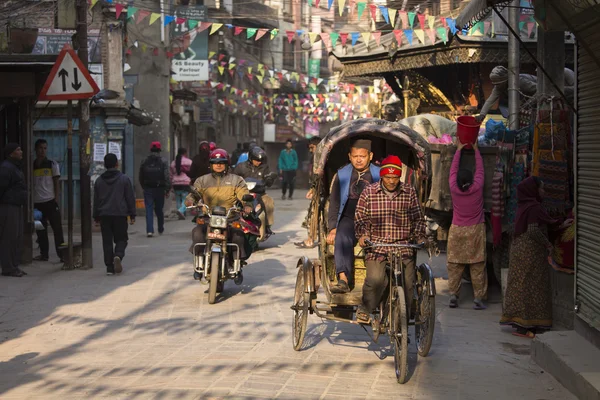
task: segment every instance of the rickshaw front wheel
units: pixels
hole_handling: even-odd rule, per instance
[[[294,303],[292,307],[294,314],[292,333],[293,344],[294,350],[299,351],[301,350],[306,332],[309,309],[310,298],[310,294],[305,292],[305,283],[304,270],[301,266],[298,270],[294,296]]]
[[[405,384],[408,373],[408,319],[404,289],[400,286],[395,287],[391,301],[390,340],[394,353],[395,370],[398,384]]]

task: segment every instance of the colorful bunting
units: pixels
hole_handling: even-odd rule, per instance
[[[438,27],[437,30],[437,32],[442,41],[446,44],[448,40],[447,32],[447,28],[442,27]]]
[[[338,0],[339,15],[342,16],[344,11],[345,5],[346,0]],[[335,42],[334,45],[335,47]]]
[[[133,17],[138,11],[139,9],[137,7],[129,6],[127,12],[127,19],[129,19]]]
[[[115,4],[115,15],[118,20],[122,12],[125,7],[125,5],[121,4]]]
[[[247,39],[251,39],[256,33],[258,29],[256,28],[247,28]]]
[[[389,15],[391,23],[392,28],[395,28],[397,11],[396,9],[389,8]]]
[[[423,14],[417,14],[417,15],[419,22],[421,30],[424,30],[425,28],[425,22],[426,16]]]
[[[241,27],[237,27],[237,25],[234,29],[234,35],[237,36],[241,34],[245,28]]]
[[[425,35],[424,30],[420,29],[416,29],[413,31],[414,33],[422,44],[425,44]]]
[[[393,30],[394,34],[398,43],[398,46],[401,47],[402,45],[402,30]]]
[[[426,31],[431,42],[433,45],[436,41],[436,31],[433,29],[427,29]]]
[[[410,28],[413,28],[414,24],[415,16],[416,18],[416,13],[412,12],[408,12],[408,16],[409,24]]]
[[[218,31],[223,25],[222,23],[212,23],[210,34],[211,35]]]
[[[407,12],[405,11],[400,11],[400,17],[403,29],[407,29],[409,28]]]
[[[261,28],[263,29],[258,29],[258,34],[257,32],[256,38],[255,40],[257,41],[263,37],[269,30],[267,29]]]
[[[272,41],[277,35],[278,35],[279,31],[278,29],[274,29],[272,30],[271,31],[271,35],[270,37]]]
[[[328,0],[328,10],[330,10],[333,4],[333,0]]]
[[[151,12],[149,11],[144,10],[140,10],[137,15],[136,22],[137,24],[141,23],[144,19],[151,15]]]
[[[377,6],[373,4],[369,4],[370,14],[371,12],[371,17],[373,21],[376,21]]]
[[[337,42],[340,35],[336,32],[331,32],[330,34],[331,44],[332,42],[332,47],[335,48]]]
[[[354,46],[359,38],[360,34],[357,32],[352,32],[351,35],[352,42],[352,46]]]
[[[388,24],[390,23],[389,12],[388,13],[388,8],[384,6],[379,6],[380,11],[386,22]]]
[[[290,45],[293,40],[296,33],[293,31],[288,31],[290,30],[286,31],[287,39],[288,37],[288,43],[289,41]]]
[[[359,22],[363,14],[367,4],[366,2],[359,2],[357,5],[358,17]]]
[[[413,44],[413,31],[408,29],[403,31],[405,36],[406,36],[409,46]]]
[[[168,25],[175,20],[175,17],[170,15],[165,15],[164,18],[164,26],[166,26]]]
[[[381,34],[383,34],[379,31],[375,31],[377,32],[372,32],[372,36],[375,40],[378,46],[380,46],[380,42]]]
[[[348,37],[348,33],[341,33],[340,35],[342,46],[346,46],[347,41]]]
[[[434,29],[435,27],[435,16],[427,16],[427,19],[428,25],[430,29]]]

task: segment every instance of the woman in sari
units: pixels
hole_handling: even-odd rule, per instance
[[[552,247],[547,237],[547,226],[557,222],[548,215],[540,202],[543,195],[543,183],[536,177],[529,177],[521,182],[517,187],[518,206],[514,234],[510,254],[508,279],[505,297],[503,314],[500,321],[500,325],[510,325],[518,329],[513,335],[533,338],[538,330],[552,328],[552,299],[550,277],[548,265],[548,255]]]

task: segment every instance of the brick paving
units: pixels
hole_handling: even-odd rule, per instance
[[[575,398],[529,359],[530,341],[512,336],[497,325],[502,306],[492,298],[488,311],[476,312],[469,308],[469,285],[465,285],[463,308],[448,310],[445,280],[438,279],[436,334],[430,357],[418,358],[413,344],[410,356],[411,377],[406,385],[395,384],[393,358],[383,337],[379,345],[373,344],[361,328],[344,323],[324,322],[310,315],[305,351],[295,352],[291,344],[291,305],[295,280],[295,265],[300,255],[316,256],[316,250],[304,251],[296,249],[292,242],[304,238],[304,232],[299,228],[306,204],[303,200],[277,202],[276,235],[265,245],[266,249],[253,255],[245,273],[244,284],[238,287],[229,281],[217,304],[207,304],[206,287],[193,280],[188,249],[191,225],[188,221],[168,221],[163,237],[145,238],[141,217],[131,233],[122,276],[107,277],[101,261],[101,244],[99,234],[94,235],[95,268],[88,271],[61,271],[58,264],[40,263],[25,267],[29,277],[0,279],[0,399],[42,398],[181,399],[238,398],[327,399],[570,399]],[[443,259],[433,261],[436,276],[444,276]]]

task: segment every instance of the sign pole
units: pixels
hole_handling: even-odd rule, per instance
[[[79,99],[79,154],[80,166],[79,170],[80,174],[80,208],[82,253],[81,255],[82,269],[89,269],[93,267],[92,248],[92,213],[91,180],[89,174],[90,164],[90,155],[87,151],[90,139],[89,102],[87,99]],[[88,26],[87,17],[88,5],[86,0],[78,0],[77,7],[78,22],[77,26],[78,54],[79,58],[83,65],[86,71],[88,68]]]
[[[72,144],[73,138],[73,121],[72,123],[73,109],[72,100],[68,100],[67,111],[67,135],[68,133],[67,152],[68,178],[67,188],[68,196],[68,257],[69,263],[68,268],[71,269],[75,267],[74,263],[73,244],[73,202],[74,198],[73,187],[73,148]]]

